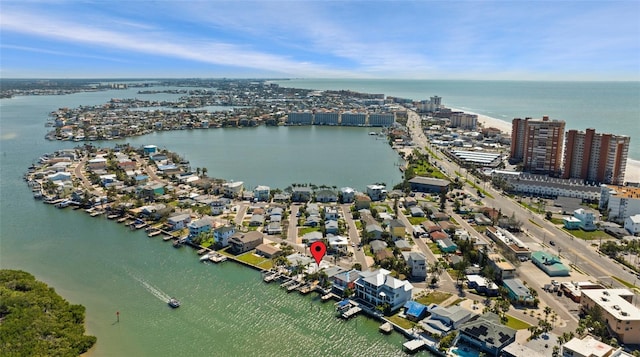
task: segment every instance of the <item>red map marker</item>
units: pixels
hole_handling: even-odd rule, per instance
[[[319,268],[319,266],[320,262],[325,255],[327,249],[325,244],[321,241],[317,241],[313,243],[312,243],[310,247],[312,256],[313,256]]]

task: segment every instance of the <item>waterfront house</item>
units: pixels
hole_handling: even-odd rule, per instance
[[[344,187],[340,189],[340,199],[342,203],[350,203],[354,201],[355,197],[355,191],[353,188],[349,187]]]
[[[47,180],[54,182],[57,181],[61,182],[64,181],[71,181],[71,173],[67,172],[58,172],[47,176]]]
[[[371,185],[367,185],[367,194],[371,200],[372,201],[380,201],[385,199],[387,193],[386,188],[384,185],[380,185],[375,184]]]
[[[241,181],[236,181],[234,182],[227,182],[223,184],[223,192],[225,197],[229,198],[233,198],[240,197],[243,190],[243,182]]]
[[[359,211],[363,209],[369,209],[371,204],[371,198],[365,195],[361,194],[356,194],[354,198],[355,206],[356,210]]]
[[[427,275],[427,262],[426,258],[423,253],[417,252],[402,252],[403,257],[407,263],[410,269],[411,278],[418,280],[424,280]]]
[[[264,257],[269,259],[282,255],[282,250],[279,248],[275,246],[270,244],[262,243],[256,247],[256,254]]]
[[[189,231],[189,236],[194,237],[201,233],[206,233],[210,231],[213,223],[211,218],[207,217],[204,217],[197,220],[191,222],[187,224]]]
[[[390,271],[383,269],[379,269],[374,271],[367,271],[360,273],[360,278],[355,281],[355,295],[356,299],[372,306],[378,306],[388,304],[389,312],[394,312],[403,306],[407,301],[411,300],[413,287],[408,281],[397,279],[390,275]]]
[[[190,214],[180,214],[169,217],[167,220],[167,226],[168,224],[170,230],[179,230],[184,228],[188,225],[187,224],[191,222],[191,218]]]
[[[225,247],[229,245],[228,241],[231,236],[236,233],[236,228],[233,226],[229,225],[225,225],[214,230],[214,238],[215,244],[221,247]]]
[[[389,226],[391,235],[394,239],[400,238],[404,238],[406,233],[406,227],[404,223],[398,219],[394,219],[389,222]]]
[[[516,330],[501,324],[498,315],[491,313],[484,313],[486,314],[476,316],[469,321],[461,325],[459,329],[459,339],[477,348],[481,351],[486,353],[490,356],[498,356],[502,349],[515,341]]]
[[[259,185],[254,189],[253,194],[254,192],[254,197],[257,201],[261,201],[268,202],[270,198],[270,188],[269,186]]]
[[[230,237],[229,242],[231,247],[230,250],[235,254],[241,254],[249,251],[254,249],[258,246],[263,243],[263,234],[258,231],[250,231],[245,233],[243,232],[237,232]]]
[[[463,324],[470,320],[474,315],[472,312],[459,306],[442,307],[437,305],[432,305],[429,309],[430,316],[419,324],[427,331],[436,335],[441,335],[458,328]]]
[[[409,300],[404,305],[405,313],[404,313],[408,320],[417,321],[421,320],[425,317],[428,312],[428,307],[414,301]]]
[[[291,196],[291,200],[294,202],[309,202],[312,196],[312,189],[308,187],[302,187],[298,186],[293,188]]]
[[[333,285],[333,289],[335,289],[338,294],[342,295],[343,291],[348,288],[354,291],[355,289],[355,282],[360,276],[360,271],[354,269],[342,272],[335,275],[332,279]]]
[[[331,202],[337,202],[338,198],[338,195],[336,191],[327,189],[322,189],[324,190],[320,190],[315,193],[317,203],[318,202],[328,203]]]

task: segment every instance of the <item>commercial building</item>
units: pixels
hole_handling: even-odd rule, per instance
[[[608,220],[622,223],[628,217],[640,214],[640,187],[604,185],[601,186],[601,194],[599,204],[600,211],[608,211]]]
[[[516,256],[517,258],[526,260],[531,257],[531,252],[529,248],[518,238],[510,232],[505,229],[499,227],[495,227],[489,226],[486,231],[486,235],[508,252],[510,252]]]
[[[609,331],[622,343],[627,344],[636,344],[640,343],[640,310],[632,303],[634,296],[632,292],[626,289],[597,289],[593,290],[582,290],[582,295],[580,302],[583,313],[596,306],[600,307],[602,315],[602,319],[608,326]]]
[[[617,357],[630,356],[630,354],[624,353],[622,347],[614,347],[600,341],[589,335],[587,335],[581,339],[576,336],[562,346],[561,355],[564,357]]]
[[[577,179],[568,179],[554,178],[544,175],[539,175],[517,172],[498,170],[494,170],[491,174],[492,180],[494,184],[503,187],[505,191],[521,194],[553,198],[562,197],[568,197],[579,198],[583,200],[590,200],[594,201],[600,199],[602,188],[596,185],[586,184],[581,180]]]
[[[287,120],[287,124],[290,125],[311,125],[313,122],[313,113],[310,111],[307,111],[303,112],[292,112],[288,114]]]
[[[569,276],[570,274],[569,269],[560,261],[559,257],[554,256],[543,251],[539,251],[532,253],[531,258],[532,262],[549,276],[551,277],[562,276]]]
[[[435,192],[433,193],[447,192],[450,182],[447,180],[417,176],[409,180],[409,183],[412,191],[423,192]]]
[[[460,165],[465,166],[471,166],[488,167],[495,168],[499,166],[502,161],[502,155],[498,153],[489,152],[471,151],[465,151],[455,150],[449,152],[453,157]]]
[[[587,129],[586,132],[574,130],[569,130],[566,134],[564,157],[564,163],[563,178],[576,178],[584,180],[587,182],[621,185],[624,183],[625,171],[629,148],[630,141],[630,137],[617,135],[596,133],[594,129]]]
[[[511,159],[517,162],[522,162],[524,171],[539,174],[545,174],[553,176],[559,176],[562,171],[562,151],[564,135],[565,122],[558,120],[550,120],[548,116],[543,116],[543,118],[534,120],[530,118],[523,119],[517,118],[513,119],[512,124],[512,132]]]

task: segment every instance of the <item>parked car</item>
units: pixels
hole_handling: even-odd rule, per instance
[[[554,241],[550,241],[549,244],[553,246],[555,246],[555,242]]]

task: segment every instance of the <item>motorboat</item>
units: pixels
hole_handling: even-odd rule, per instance
[[[174,298],[170,298],[168,302],[168,305],[173,308],[177,308],[180,307],[181,304],[180,301]]]

